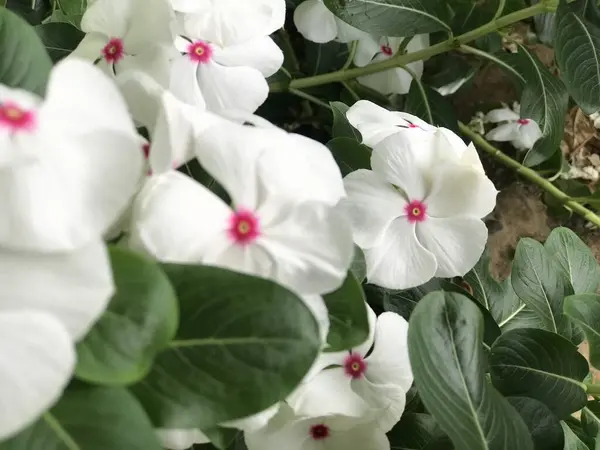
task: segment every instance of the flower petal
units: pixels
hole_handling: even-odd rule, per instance
[[[280,69],[283,63],[284,56],[281,50],[269,36],[263,36],[246,42],[228,46],[223,48],[215,47],[214,56],[214,60],[221,65],[230,67],[241,66],[247,66],[258,70],[266,77],[273,75]]]
[[[151,46],[159,44],[164,45],[172,45],[173,41],[175,37],[172,31],[172,27],[175,20],[175,16],[169,0],[133,0],[129,18],[129,25],[126,33],[123,37],[123,41],[128,54],[138,54]]]
[[[496,123],[506,121],[516,121],[520,118],[518,114],[512,110],[508,108],[500,108],[502,109],[497,109],[489,111],[484,118],[484,122],[491,122]]]
[[[366,379],[360,380],[353,380],[351,384],[352,390],[372,408],[377,411],[375,420],[378,428],[385,432],[390,431],[400,420],[405,408],[406,402],[406,393],[403,389],[396,385],[390,384],[375,384]]]
[[[424,247],[435,256],[437,263],[436,277],[447,278],[464,275],[473,268],[483,253],[487,239],[488,233],[485,224],[479,219],[468,217],[436,218],[429,217],[424,221],[418,224],[416,228],[417,238]]]
[[[528,149],[532,148],[537,141],[542,137],[542,132],[539,126],[534,120],[528,119],[529,121],[525,124],[519,126],[520,142],[524,149]]]
[[[361,169],[347,175],[344,179],[347,197],[340,202],[340,210],[348,216],[353,232],[354,242],[362,248],[369,248],[377,244],[391,222],[396,218],[406,214],[404,209],[407,202],[390,184],[382,180],[372,171]]]
[[[255,431],[265,427],[269,422],[279,411],[281,406],[280,401],[265,410],[247,417],[219,424],[224,427],[235,428],[248,432]]]
[[[210,443],[210,441],[199,429],[155,429],[157,435],[163,447],[170,450],[187,450],[195,444],[201,444]]]
[[[398,218],[393,221],[387,229],[377,245],[364,251],[367,267],[367,278],[370,283],[390,289],[406,289],[423,284],[435,276],[437,265],[434,255],[417,240],[414,224],[410,224],[405,218]]]
[[[128,22],[130,18],[134,0],[123,0],[116,3],[112,0],[96,0],[88,6],[81,20],[81,30],[86,33],[97,32],[111,38],[122,38],[127,31],[128,26]]]
[[[0,316],[4,311],[23,310],[38,310],[47,312],[61,322],[75,340],[82,338],[89,330],[104,311],[114,291],[114,287],[110,263],[104,243],[98,240],[70,253],[44,254],[4,251],[0,251]]]
[[[75,350],[69,335],[61,324],[50,315],[31,311],[8,312],[2,311],[0,316],[0,387],[0,438],[5,440],[31,424],[58,400],[71,377],[75,364]]]
[[[347,43],[365,38],[369,34],[361,30],[352,26],[347,23],[336,17],[337,35],[336,42]]]
[[[269,88],[265,78],[258,70],[248,67],[226,67],[211,61],[198,67],[197,75],[200,89],[204,96],[208,109],[215,112],[231,109],[237,109],[250,112],[254,112],[268,97]]]
[[[137,71],[126,71],[117,76],[116,81],[121,91],[129,109],[130,113],[136,122],[142,126],[147,128],[151,134],[155,127],[160,105],[160,99],[164,89],[160,84],[149,75],[143,72]]]
[[[183,55],[174,59],[171,66],[171,79],[170,90],[175,96],[184,102],[198,107],[204,109],[206,108],[206,101],[199,85],[197,75],[198,65],[192,61],[187,55]]]
[[[319,0],[305,0],[295,9],[293,18],[295,26],[305,39],[318,43],[326,43],[335,39],[338,33],[338,29],[334,14]]]
[[[225,203],[203,186],[190,178],[178,172],[173,171],[149,178],[137,198],[134,207],[130,246],[144,251],[161,261],[179,263],[200,263],[215,248],[220,250],[230,246],[226,232],[231,211]]]
[[[499,126],[489,131],[485,136],[486,140],[499,141],[497,142],[511,141],[519,137],[518,132],[518,123],[506,123]]]
[[[458,216],[469,216],[480,218],[487,216],[495,208],[497,191],[489,178],[484,174],[467,166],[451,165],[446,164],[439,167],[434,172],[432,191],[426,199],[427,211],[428,216],[439,218]]]
[[[323,298],[319,295],[304,295],[301,297],[305,304],[310,310],[318,323],[321,339],[324,345],[326,344],[330,326],[329,312]]]
[[[353,61],[356,66],[361,67],[366,66],[371,63],[376,55],[381,52],[381,47],[378,39],[373,36],[369,35],[364,35],[358,42],[355,55]]]
[[[161,46],[153,45],[148,45],[134,56],[125,55],[121,61],[116,64],[116,70],[118,74],[131,70],[140,71],[149,75],[161,85],[167,87],[170,79],[171,64],[170,59],[174,56],[170,49]]]
[[[417,200],[421,201],[425,198],[426,190],[426,183],[420,170],[417,165],[417,161],[411,148],[414,145],[408,137],[404,134],[395,134],[383,140],[373,148],[371,159],[371,165],[373,172],[390,183],[401,189],[406,196],[406,200],[410,201]]]
[[[93,62],[102,58],[102,50],[109,41],[106,35],[94,32],[86,34],[72,53],[66,59],[77,58],[85,59]],[[103,59],[99,64],[106,62]]]

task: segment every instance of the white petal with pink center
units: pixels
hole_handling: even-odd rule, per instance
[[[184,13],[184,28],[186,33],[206,39],[219,45],[228,46],[243,43],[259,37],[270,35],[284,25],[286,4],[284,0],[250,0],[241,2],[237,0],[170,0],[176,11]]]
[[[37,251],[65,251],[77,249],[103,235],[125,210],[138,187],[142,171],[143,161],[138,134],[128,114],[126,105],[111,80],[90,64],[80,60],[68,59],[53,68],[44,103],[30,96],[24,103],[24,93],[5,89],[0,90],[0,139],[3,143],[0,164],[11,168],[0,175],[0,186],[5,194],[0,204],[4,213],[0,222],[0,246],[13,249]]]
[[[348,120],[361,134],[364,144],[372,147],[388,136],[398,133],[404,133],[420,143],[437,129],[431,125],[417,117],[407,113],[396,111],[391,111],[367,100],[360,100],[350,107],[346,114]]]
[[[363,249],[367,265],[367,279],[373,284],[392,289],[404,289],[423,284],[433,277],[445,277],[462,276],[472,268],[482,254],[487,238],[487,229],[481,219],[491,212],[495,205],[496,189],[483,172],[468,147],[458,138],[450,137],[449,131],[437,130],[432,138],[415,148],[415,142],[402,134],[392,134],[374,147],[371,159],[372,171],[362,170],[347,175],[345,179],[348,195],[341,205],[352,226],[356,243]],[[450,155],[440,159],[434,157],[443,152]],[[453,156],[451,149],[458,150]]]
[[[388,60],[394,57],[399,50],[404,38],[386,37],[378,38],[370,35],[366,35],[359,39],[357,49],[354,60],[355,65],[359,67],[363,67],[373,63]],[[385,95],[392,94],[404,94],[408,93],[412,80],[412,75],[407,71],[401,68],[395,68],[373,74],[362,76],[357,79],[360,83]],[[406,47],[406,53],[412,53],[429,47],[429,35],[424,34],[413,37]],[[423,72],[423,61],[417,61],[406,65],[420,80]]]
[[[514,111],[508,108],[501,108],[489,112],[485,117],[486,122],[500,123],[497,127],[489,131],[485,137],[489,140],[501,142],[509,141],[518,150],[530,150],[534,145],[542,136],[542,132],[538,124],[534,120],[527,118],[522,118]]]
[[[252,432],[245,433],[245,440],[248,450],[280,450],[284,448],[288,450],[345,450],[352,449],[377,450],[390,450],[390,444],[384,432],[379,429],[369,416],[363,418],[359,418],[342,415],[330,415],[318,417],[307,417],[294,414],[293,410],[284,404],[280,411],[269,423],[265,428]]]
[[[110,0],[97,0],[90,4],[82,18],[81,27],[86,34],[72,55],[95,62],[103,71],[112,76],[122,71],[134,69],[145,71],[162,83],[166,82],[173,41],[174,13],[168,0],[121,0],[117,2]]]

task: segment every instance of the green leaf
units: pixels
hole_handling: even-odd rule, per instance
[[[500,0],[456,0],[452,2],[451,6],[455,13],[452,22],[452,30],[457,35],[465,33],[489,22],[493,19],[500,4]]]
[[[350,268],[351,271],[358,281],[361,283],[365,280],[367,272],[367,267],[364,253],[359,247],[355,245],[354,248],[354,255],[352,264]]]
[[[564,442],[564,436],[560,421],[545,404],[535,399],[526,397],[508,397],[509,402],[517,411],[528,427],[534,443],[535,450],[563,450]]]
[[[431,33],[437,31],[449,31],[448,14],[444,3],[437,0],[324,0],[325,5],[339,18],[353,26],[376,36],[393,36],[402,37],[425,33]]]
[[[460,294],[436,292],[426,296],[416,307],[412,314],[408,334],[408,347],[416,385],[423,403],[442,429],[451,439],[455,448],[474,450],[507,449],[532,450],[533,446],[527,427],[508,402],[486,381],[486,362],[482,345],[483,319],[475,303]]]
[[[579,0],[568,5],[562,0],[556,12],[556,26],[554,40],[556,59],[562,77],[571,95],[585,113],[592,114],[600,109],[600,28],[587,19],[589,15],[600,15],[596,2]]]
[[[587,406],[582,409],[581,416],[581,420],[584,432],[589,436],[597,440],[600,439],[600,402],[597,400],[591,400],[587,402]]]
[[[313,76],[332,72],[342,68],[348,57],[348,45],[340,42],[333,41],[322,44],[306,41],[302,44],[306,46],[306,55],[301,62],[303,71],[309,76]]]
[[[564,134],[564,124],[568,106],[568,93],[563,83],[556,77],[540,62],[538,58],[520,44],[518,53],[498,55],[498,59],[504,62],[522,78],[521,117],[535,120],[539,125],[543,136],[536,143],[532,149],[528,151],[523,162],[527,167],[536,166],[546,161],[559,151],[560,143]]]
[[[55,9],[51,17],[51,22],[64,22],[69,23],[75,27],[80,28],[81,19],[87,8],[88,0],[59,0],[59,2],[54,0],[54,3],[58,3],[58,5]]]
[[[564,436],[564,450],[591,450],[569,427],[565,422],[561,422],[561,426],[563,430]]]
[[[600,272],[598,268],[598,264],[590,248],[572,231],[567,228],[561,227],[553,230],[544,245],[547,252],[558,265],[562,276],[571,293],[577,294],[590,293],[596,292],[600,278]]]
[[[566,297],[564,303],[564,311],[566,315],[581,327],[589,343],[590,349],[590,362],[595,368],[600,368],[600,296],[596,294],[580,294]]]
[[[158,351],[166,347],[176,332],[178,320],[178,305],[175,293],[167,277],[157,263],[119,248],[111,248],[110,254],[116,288],[116,294],[112,297],[107,310],[84,339],[77,344],[78,359],[75,376],[91,383],[109,385],[125,385],[139,381],[147,374]]]
[[[163,267],[176,291],[180,302],[180,325],[176,336],[168,348],[158,355],[149,375],[132,389],[145,407],[156,426],[163,428],[190,428],[209,429],[225,421],[241,418],[263,410],[288,396],[308,371],[318,354],[321,344],[318,325],[310,310],[296,294],[268,280],[213,267],[165,264]]]
[[[342,286],[334,292],[323,296],[326,305],[329,312],[330,326],[329,333],[327,339],[328,346],[326,351],[337,352],[351,349],[358,346],[366,341],[369,335],[369,326],[366,305],[366,299],[361,284],[350,271]]]
[[[332,153],[341,171],[344,176],[351,172],[360,169],[370,169],[371,150],[366,146],[358,142],[352,138],[343,137],[333,139],[327,143],[327,146]]]
[[[405,412],[400,420],[388,434],[388,438],[390,442],[392,450],[424,450],[430,448],[433,443],[447,439],[446,435],[442,432],[434,418],[428,414],[416,413],[407,413]]]
[[[46,85],[52,66],[52,62],[35,30],[26,21],[7,9],[0,7],[0,56],[0,83],[13,88],[18,88],[33,92],[40,95],[44,94]]]
[[[540,318],[543,329],[562,335],[568,339],[572,339],[572,328],[571,324],[563,313],[564,283],[555,264],[548,255],[542,244],[530,238],[522,238],[517,246],[513,263],[511,277],[512,287],[519,298]]]
[[[412,82],[404,107],[405,111],[417,116],[430,123],[437,126],[441,126],[452,130],[458,133],[458,125],[457,116],[454,107],[448,98],[443,96],[433,89],[419,82]]]
[[[585,406],[587,397],[582,381],[588,373],[588,363],[571,342],[553,333],[537,329],[515,329],[501,335],[491,348],[489,359],[490,371],[493,384],[505,395],[531,397],[543,402],[561,419]]]
[[[78,45],[85,35],[84,33],[68,23],[47,23],[34,27],[40,37],[53,62],[56,62],[68,56]]]
[[[162,448],[156,437],[153,427],[141,406],[126,389],[83,386],[68,389],[59,402],[37,422],[13,438],[0,443],[0,450],[97,450],[116,449],[139,450],[161,450]]]
[[[341,102],[330,102],[333,115],[332,138],[348,138],[353,139],[360,143],[362,139],[360,132],[351,125],[346,116],[346,114],[349,109],[347,105]]]

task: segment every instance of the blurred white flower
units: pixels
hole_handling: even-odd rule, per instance
[[[295,25],[300,33],[308,40],[318,43],[326,43],[335,40],[342,42],[350,42],[369,35],[364,32],[346,23],[337,17],[324,5],[323,0],[306,0],[298,5],[294,12],[293,20]]]
[[[288,402],[298,415],[317,416],[332,414],[340,414],[359,417],[371,413],[378,427],[387,433],[399,420],[404,410],[407,392],[412,384],[413,378],[407,348],[408,322],[396,313],[385,312],[376,319],[373,311],[369,308],[372,333],[368,340],[360,346],[349,351],[333,353],[323,353],[317,361],[314,368],[322,370],[306,382],[291,396]]]
[[[354,61],[355,65],[359,67],[363,67],[373,63],[388,60],[396,56],[405,38],[389,37],[384,37],[378,38],[369,35],[365,35],[359,39]],[[412,75],[401,67],[395,68],[364,76],[358,77],[360,83],[385,95],[392,94],[404,94],[408,93],[412,82]],[[429,47],[429,34],[415,35],[406,46],[406,53],[412,53]],[[416,76],[420,79],[423,73],[424,64],[422,60],[407,64],[406,67],[413,71]]]
[[[246,432],[244,437],[248,450],[346,450],[350,449],[379,450],[390,450],[390,444],[384,432],[368,416],[361,418],[351,417],[339,414],[316,417],[297,416],[290,407],[284,404],[277,415],[272,419],[266,427],[254,432]]]
[[[486,114],[484,122],[501,123],[497,127],[488,132],[485,137],[489,140],[501,142],[508,141],[518,150],[527,150],[532,148],[535,143],[543,136],[540,127],[534,120],[526,118],[520,118],[519,114],[508,108],[502,108],[493,110]]]
[[[108,74],[113,76],[126,70],[137,70],[145,72],[163,84],[167,81],[169,73],[169,58],[173,56],[174,29],[175,17],[168,0],[97,0],[89,5],[82,18],[81,29],[87,34],[71,55],[90,60]]]
[[[185,28],[192,35],[221,46],[226,47],[247,42],[257,38],[268,36],[283,26],[285,21],[286,0],[170,0],[176,11],[184,13],[182,19]]]
[[[59,63],[52,71],[45,101],[23,91],[0,87],[0,166],[5,169],[0,174],[0,184],[4,193],[0,205],[3,212],[0,222],[0,248],[37,251],[66,251],[76,249],[103,235],[127,207],[140,182],[143,164],[140,140],[123,100],[113,82],[89,63],[74,58]]]
[[[365,100],[360,100],[350,107],[346,114],[348,120],[361,134],[364,144],[373,147],[382,140],[391,135],[398,133],[405,133],[417,140],[421,140],[429,137],[436,128],[417,117],[407,113],[388,110],[372,102]]]
[[[464,78],[460,78],[448,84],[435,89],[440,95],[445,96],[451,95],[458,91],[469,79],[469,76]]]
[[[210,439],[198,429],[159,429],[155,430],[163,448],[171,450],[186,450],[191,448],[195,444],[205,444],[210,443]]]
[[[447,130],[439,129],[427,140],[416,142],[401,132],[388,137],[374,147],[371,159],[372,170],[357,170],[344,178],[348,197],[341,202],[353,227],[355,243],[363,249],[367,265],[367,278],[371,283],[393,289],[403,289],[420,285],[435,276],[445,278],[463,275],[471,269],[482,254],[487,238],[487,228],[480,219],[493,211],[497,192],[492,183],[485,175],[474,147],[465,145],[460,138]]]

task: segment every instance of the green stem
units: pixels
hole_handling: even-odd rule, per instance
[[[432,113],[431,108],[427,99],[427,94],[422,83],[420,79],[414,71],[407,66],[402,66],[402,69],[408,72],[411,76],[413,80],[413,83],[416,83],[423,99],[427,114],[427,117],[425,117],[425,120],[432,124],[434,121]]]
[[[330,105],[313,96],[302,91],[297,89],[289,89],[289,93],[290,93],[299,97],[306,100],[323,107],[327,109],[331,109]]]
[[[350,94],[356,103],[357,102],[361,100],[361,98],[354,90],[347,81],[342,81],[341,83],[343,86]]]
[[[551,7],[543,3],[539,3],[496,19],[482,26],[456,37],[421,50],[406,54],[399,54],[392,58],[365,66],[349,69],[344,69],[329,73],[292,80],[288,85],[284,83],[276,82],[270,86],[271,92],[284,92],[287,88],[296,89],[302,89],[331,83],[344,81],[362,76],[380,72],[432,57],[436,55],[459,47],[463,44],[467,43],[496,30],[541,13],[551,11]]]
[[[281,39],[284,54],[290,58],[290,63],[294,71],[300,72],[300,64],[294,49],[289,35],[283,27],[278,33]]]
[[[358,41],[353,41],[349,46],[349,51],[347,59],[341,69],[341,70],[345,70],[349,68],[353,63],[358,45]]]
[[[493,19],[494,20],[498,19],[502,14],[504,10],[506,4],[506,0],[500,0],[499,5]]]
[[[588,395],[596,396],[600,396],[600,385],[598,384],[591,384],[585,383],[586,393],[587,391]]]
[[[467,136],[481,149],[531,182],[535,184],[554,197],[566,208],[581,216],[586,220],[600,227],[600,217],[590,210],[581,204],[575,201],[569,196],[555,186],[549,181],[540,176],[537,172],[523,165],[502,152],[501,150],[493,146],[482,137],[463,123],[459,123],[459,127],[462,133]],[[597,393],[600,394],[600,389]]]

